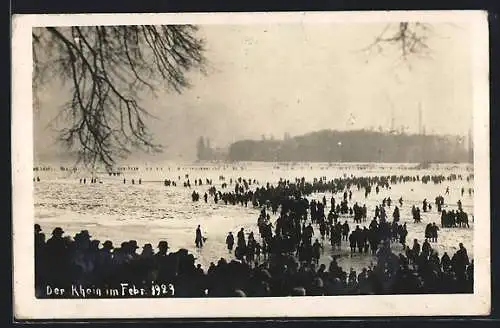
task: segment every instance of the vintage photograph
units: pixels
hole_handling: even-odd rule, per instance
[[[487,314],[489,309],[488,64],[486,14],[439,12],[427,15],[420,13],[386,14],[254,14],[225,14],[162,16],[132,15],[135,19],[91,15],[30,18],[15,56],[31,56],[21,64],[32,79],[23,83],[22,106],[14,107],[13,125],[25,143],[23,158],[33,159],[14,169],[14,236],[15,264],[33,269],[22,288],[30,291],[35,303],[52,299],[90,302],[127,299],[172,302],[188,299],[203,304],[226,298],[249,298],[258,303],[267,298],[300,306],[299,296],[309,300],[367,302],[381,295],[418,296],[470,297],[478,304],[449,301],[445,308],[467,308],[472,313]],[[16,203],[16,186],[25,199]]]

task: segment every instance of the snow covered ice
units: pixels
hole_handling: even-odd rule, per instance
[[[225,239],[229,231],[235,233],[243,227],[247,234],[252,230],[259,239],[257,224],[260,209],[250,206],[215,204],[210,197],[207,205],[204,201],[192,202],[191,193],[195,190],[201,195],[208,191],[205,179],[212,179],[214,186],[219,190],[223,182],[227,182],[229,191],[234,188],[234,181],[239,177],[257,180],[261,186],[267,183],[276,183],[280,178],[289,179],[305,177],[307,181],[325,176],[328,180],[346,175],[362,176],[417,175],[462,175],[463,180],[445,181],[441,184],[415,182],[392,185],[390,190],[381,188],[378,196],[374,191],[365,199],[363,190],[358,191],[354,186],[350,207],[355,201],[368,207],[368,220],[359,226],[368,225],[374,214],[375,206],[381,203],[382,199],[390,196],[393,202],[387,213],[390,219],[398,199],[402,196],[401,223],[407,222],[408,231],[407,242],[410,246],[414,238],[423,241],[425,224],[434,222],[440,226],[440,216],[434,204],[434,198],[441,194],[445,199],[445,209],[457,209],[457,201],[461,200],[464,211],[469,215],[470,228],[440,228],[438,242],[431,245],[441,256],[445,251],[452,255],[461,241],[467,249],[469,256],[473,258],[473,196],[468,195],[467,188],[473,188],[473,180],[466,182],[466,176],[472,173],[472,165],[434,165],[423,171],[410,164],[382,164],[274,163],[238,163],[228,164],[167,162],[144,165],[129,165],[139,169],[122,171],[121,176],[111,176],[103,172],[96,175],[102,183],[90,184],[91,174],[80,169],[76,172],[62,171],[55,164],[53,170],[33,172],[42,180],[34,184],[35,200],[35,223],[39,223],[47,236],[57,226],[63,227],[66,235],[72,235],[87,228],[93,238],[101,241],[110,240],[118,247],[123,241],[136,240],[140,246],[150,242],[155,248],[159,240],[167,240],[172,251],[183,247],[193,253],[204,269],[221,258],[233,259],[235,254],[228,254]],[[332,256],[339,256],[338,263],[347,270],[352,267],[357,270],[374,262],[372,256],[356,254],[351,258],[348,243],[343,241],[341,250],[332,251],[327,241],[320,263],[328,264]],[[431,212],[421,212],[422,223],[414,224],[411,214],[412,204],[422,208],[422,201],[426,198],[433,206]],[[199,224],[208,239],[201,250],[195,249],[195,229]],[[325,196],[328,201],[325,213],[329,210],[331,194],[318,193],[309,198],[320,200]],[[177,186],[166,187],[162,182],[166,179],[177,181]],[[392,247],[395,252],[402,251],[402,246],[395,242]],[[191,188],[184,188],[187,174],[191,182]],[[202,179],[204,184],[200,186],[194,186],[194,179]],[[355,226],[352,218],[346,218],[352,230]],[[315,238],[320,238],[319,231],[315,226]],[[80,178],[86,178],[87,184],[79,183]],[[445,190],[449,185],[450,194],[445,196]],[[465,187],[465,194],[461,196],[461,187]],[[342,195],[338,194],[334,197],[339,201]],[[219,176],[224,176],[226,180],[220,181]],[[135,184],[131,185],[131,179],[135,179]],[[233,185],[229,184],[232,177]]]

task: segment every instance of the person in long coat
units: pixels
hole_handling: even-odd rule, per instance
[[[202,248],[203,246],[203,238],[200,225],[199,224],[196,230],[196,232],[195,243],[197,248]]]

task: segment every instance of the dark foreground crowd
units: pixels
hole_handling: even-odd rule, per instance
[[[102,243],[92,238],[85,229],[73,237],[66,236],[61,228],[55,228],[47,241],[39,225],[35,225],[35,281],[37,297],[57,297],[53,292],[54,288],[63,288],[68,291],[75,289],[76,293],[65,294],[65,297],[81,297],[81,288],[90,290],[122,290],[124,283],[142,288],[147,292],[143,297],[160,296],[189,297],[239,297],[349,295],[447,293],[473,293],[473,260],[469,261],[466,249],[460,243],[459,250],[450,258],[446,253],[440,258],[428,242],[421,247],[414,245],[410,257],[404,254],[397,255],[392,252],[388,240],[381,243],[376,253],[376,262],[373,267],[365,268],[358,272],[351,270],[347,272],[333,259],[328,266],[313,260],[300,260],[295,254],[277,249],[249,260],[244,256],[237,260],[228,261],[222,258],[205,270],[195,262],[196,258],[185,249],[170,253],[167,241],[160,241],[155,250],[151,244],[145,244],[140,252],[136,240],[126,241],[116,248],[109,240]],[[85,297],[107,297],[103,294],[96,296],[91,293]],[[130,295],[116,294],[112,297],[130,297]]]
[[[221,259],[204,269],[186,249],[170,252],[167,241],[160,241],[155,249],[152,244],[146,244],[141,248],[134,239],[115,246],[111,242],[92,239],[88,231],[84,230],[72,237],[66,236],[61,228],[55,228],[47,241],[39,225],[35,225],[35,281],[37,297],[55,297],[54,287],[72,291],[77,286],[84,289],[106,291],[110,290],[123,291],[123,284],[134,285],[147,293],[133,296],[216,297],[246,296],[251,297],[275,296],[405,294],[438,293],[473,293],[473,265],[462,243],[452,256],[445,253],[440,256],[430,244],[437,241],[439,229],[435,223],[428,223],[425,230],[425,240],[421,246],[416,238],[410,248],[406,241],[407,233],[406,223],[400,222],[400,209],[405,203],[401,196],[395,205],[388,197],[374,208],[374,218],[368,218],[368,208],[352,198],[352,189],[363,191],[366,199],[373,190],[378,194],[381,189],[390,189],[392,184],[418,181],[440,183],[462,178],[461,176],[387,177],[355,177],[351,176],[327,181],[325,177],[306,182],[304,178],[290,181],[280,180],[277,185],[266,184],[251,190],[256,181],[241,179],[235,181],[234,191],[219,192],[208,179],[205,184],[211,187],[203,197],[206,203],[210,194],[216,204],[219,200],[227,204],[258,207],[262,210],[257,222],[259,238],[255,238],[253,232],[247,234],[242,228],[234,237],[231,231],[225,239],[228,251],[235,260]],[[320,263],[326,241],[334,251],[342,250],[343,245],[349,245],[351,256],[375,256],[375,265],[358,271],[341,269],[335,258],[327,265]],[[436,199],[437,211],[441,213],[443,228],[468,224],[459,203],[457,212],[443,210],[444,198],[440,194]],[[329,192],[333,194],[331,200],[308,201],[307,196],[318,192]],[[196,247],[202,249],[206,240],[199,225],[194,236]],[[419,207],[412,206],[412,213],[416,224],[421,222]],[[394,243],[403,245],[401,253],[395,254],[390,247]],[[431,207],[425,199],[422,208],[424,212],[431,211]],[[64,297],[82,297],[77,288],[76,292]],[[200,195],[193,191],[193,201],[200,201]],[[111,297],[131,297],[119,292]],[[279,217],[273,223],[269,212]],[[349,225],[346,218],[353,218],[354,226]],[[90,293],[87,297],[107,297]],[[202,186],[202,180],[194,183]]]

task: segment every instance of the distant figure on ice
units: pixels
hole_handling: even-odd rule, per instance
[[[450,191],[449,190],[449,186],[447,186],[445,193],[447,195],[449,195]]]
[[[438,212],[441,212],[442,210],[443,205],[444,207],[444,198],[441,196],[437,196],[435,200],[435,203],[437,207]]]
[[[234,244],[234,237],[232,233],[233,232],[229,232],[228,236],[226,238],[226,242],[227,248],[230,254],[232,252]]]
[[[420,223],[421,221],[420,210],[417,206],[416,208],[413,204],[412,209],[412,214],[414,221],[414,223]]]
[[[202,235],[201,228],[199,224],[196,230],[196,232],[195,243],[197,248],[201,248],[203,247],[203,243],[204,239]]]
[[[237,239],[238,247],[242,248],[242,249],[246,248],[245,236],[244,232],[244,228],[241,228],[237,235]]]
[[[398,222],[400,219],[400,212],[398,207],[396,206],[393,212],[393,218],[394,222]]]
[[[429,222],[426,226],[424,234],[425,234],[425,238],[426,240],[431,238],[432,236],[432,224],[430,223]]]
[[[319,260],[321,255],[321,251],[323,248],[318,239],[316,239],[312,246],[312,256],[313,260],[317,265],[319,262]]]
[[[438,226],[437,227],[435,223],[432,224],[431,235],[431,242],[437,242],[438,236],[438,231],[440,230]]]

